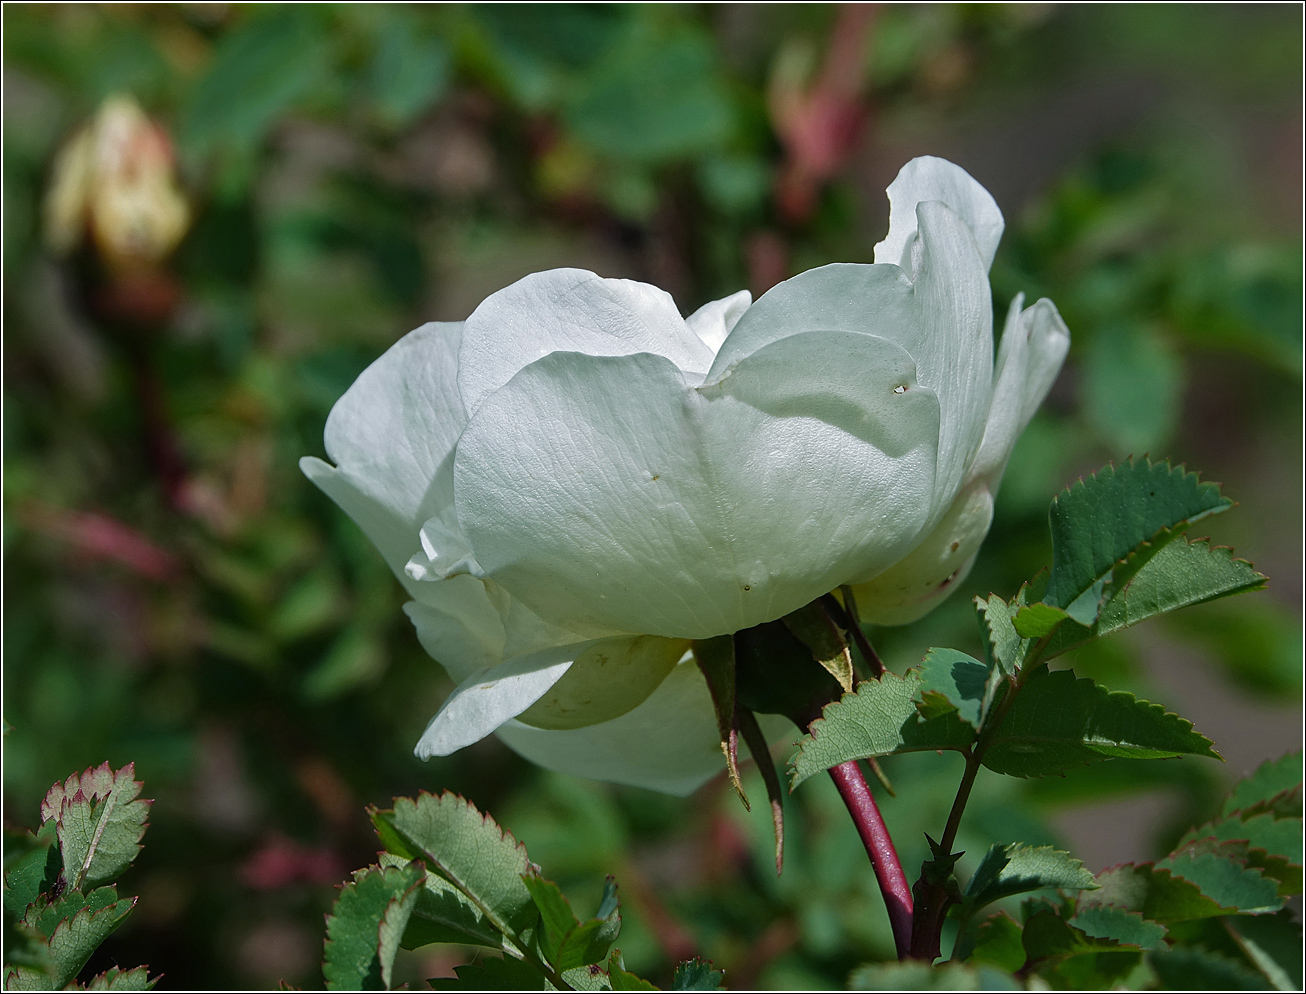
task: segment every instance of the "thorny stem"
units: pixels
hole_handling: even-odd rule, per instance
[[[1037,641],[1026,654],[1016,675],[1008,678],[1008,691],[989,715],[985,716],[979,735],[972,749],[966,751],[966,765],[938,847],[943,855],[951,854],[961,821],[985,753],[992,742],[994,731],[1000,725],[1027,677],[1041,665],[1043,654],[1052,637],[1050,633]],[[929,885],[923,872],[917,886],[922,899],[914,917],[911,951],[913,956],[931,960],[939,955],[940,936],[945,913],[950,899],[943,889]]]
[[[911,946],[913,923],[913,902],[911,890],[890,836],[868,785],[856,761],[849,761],[832,768],[828,771],[848,809],[868,854],[886,904],[899,959],[907,959]]]

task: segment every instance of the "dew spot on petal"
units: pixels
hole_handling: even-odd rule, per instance
[[[900,384],[895,386],[893,390],[894,393],[899,395],[907,393],[907,385]]]

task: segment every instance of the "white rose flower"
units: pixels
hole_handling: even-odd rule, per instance
[[[842,585],[854,586],[864,618],[885,624],[913,620],[957,585],[990,525],[993,495],[1015,441],[1049,388],[1065,356],[1069,337],[1052,303],[1013,304],[994,369],[989,267],[1004,225],[990,194],[959,167],[930,156],[909,162],[890,187],[890,230],[870,265],[831,264],[783,282],[754,302],[745,290],[682,318],[668,293],[644,284],[565,269],[534,274],[488,297],[464,323],[430,323],[406,336],[364,372],[329,414],[324,440],[334,467],[314,457],[301,460],[303,471],[365,530],[414,599],[405,607],[426,650],[459,682],[417,745],[418,756],[446,755],[495,731],[511,748],[547,768],[685,795],[721,768],[720,738],[706,684],[688,652],[691,642],[772,622]]]

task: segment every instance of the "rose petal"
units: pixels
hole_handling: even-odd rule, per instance
[[[502,741],[527,759],[548,769],[573,775],[685,796],[725,769],[712,703],[701,673],[692,659],[680,662],[646,701],[623,716],[604,723],[571,730],[543,730],[515,721],[506,722],[497,732]],[[787,734],[797,737],[792,725],[779,716],[759,715],[759,721],[770,742]]]
[[[687,326],[669,294],[655,287],[634,281],[601,278],[592,273],[574,269],[558,269],[531,275],[485,299],[466,321],[458,358],[458,387],[467,410],[474,413],[488,396],[508,382],[521,368],[552,352],[561,351],[603,356],[619,356],[645,352],[664,356],[682,370],[701,373],[711,364],[711,351]]]
[[[638,632],[676,638],[709,638],[783,616],[840,584],[872,576],[903,556],[921,536],[934,487],[939,400],[915,383],[910,359],[899,346],[874,336],[828,332],[796,335],[760,349],[717,384],[694,389],[669,361],[651,354],[609,358],[557,353],[531,364],[483,404],[464,432],[455,460],[457,515],[485,573],[540,615],[590,637]]]
[[[890,206],[890,222],[887,237],[875,246],[875,262],[898,265],[909,273],[913,273],[912,248],[918,231],[917,204],[939,200],[961,217],[972,233],[983,260],[985,272],[990,268],[1004,229],[1004,221],[1000,210],[989,192],[959,166],[938,157],[922,156],[908,162],[887,189]]]
[[[715,355],[729,333],[752,302],[752,295],[747,289],[724,298],[706,303],[687,318],[686,323],[689,327]]]
[[[325,428],[325,447],[336,467],[312,456],[300,459],[300,469],[364,530],[400,579],[405,581],[404,566],[419,546],[417,534],[423,522],[452,502],[452,476],[437,471],[453,450],[467,419],[456,389],[456,364],[462,323],[429,323],[406,335],[366,369],[332,409]]]
[[[1012,303],[1005,325],[994,374],[994,388],[981,446],[969,474],[971,478],[987,478],[994,493],[1017,441],[1057,377],[1069,349],[1069,333],[1054,305],[1045,297],[1022,311],[1023,295],[1018,295]]]

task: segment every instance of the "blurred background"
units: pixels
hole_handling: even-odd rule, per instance
[[[979,653],[971,596],[1014,589],[1050,560],[1046,505],[1065,482],[1130,453],[1172,457],[1222,483],[1240,506],[1208,527],[1271,578],[1270,589],[1126,632],[1070,661],[1080,673],[1161,702],[1194,720],[1228,761],[1108,762],[1044,782],[980,778],[962,833],[965,873],[991,840],[1059,841],[1094,869],[1162,853],[1182,828],[1209,815],[1230,782],[1300,743],[1302,550],[1301,9],[1296,5],[1096,5],[252,6],[215,4],[5,5],[3,12],[4,817],[6,830],[34,826],[48,784],[90,764],[133,762],[155,804],[143,854],[121,888],[142,895],[137,912],[90,965],[149,963],[168,989],[321,984],[322,916],[347,872],[376,858],[364,806],[423,789],[461,791],[510,828],[583,909],[595,903],[606,871],[622,884],[626,966],[663,983],[677,958],[711,956],[733,987],[841,987],[854,964],[893,955],[881,899],[840,800],[820,777],[790,796],[787,870],[775,879],[766,812],[745,813],[720,780],[686,801],[543,773],[493,740],[423,765],[410,750],[451,684],[416,643],[394,578],[354,525],[298,473],[297,457],[320,453],[327,411],[369,361],[422,321],[463,319],[484,296],[535,270],[572,265],[664,286],[687,313],[707,300],[833,261],[868,261],[888,222],[884,188],[909,157],[936,153],[964,166],[995,195],[1009,223],[992,275],[999,315],[1018,291],[1055,300],[1074,336],[1066,369],[1008,469],[992,533],[965,589],[917,626],[873,633],[898,671],[938,644]],[[961,761],[926,755],[884,764],[899,793],[883,807],[911,876],[947,813]],[[402,980],[448,975],[466,951],[435,946],[400,961]]]

